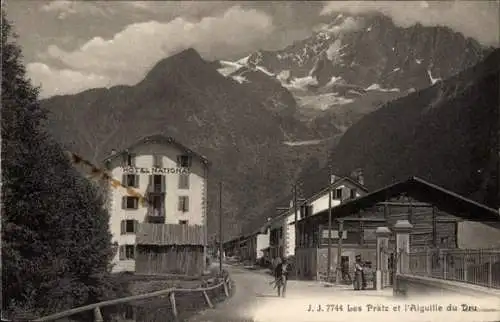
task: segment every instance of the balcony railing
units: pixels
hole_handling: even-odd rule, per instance
[[[146,215],[147,215],[147,221],[151,223],[165,223],[165,209],[161,208],[149,208]]]
[[[165,210],[162,208],[150,208],[149,210],[148,208],[147,214],[148,216],[159,217],[164,217],[165,215]]]
[[[491,288],[500,289],[500,249],[477,250],[463,249],[429,249],[425,251],[410,253],[410,274],[468,283],[487,287]]]
[[[147,192],[150,193],[162,193],[166,192],[163,190],[165,190],[162,184],[150,184],[152,185],[148,186]]]

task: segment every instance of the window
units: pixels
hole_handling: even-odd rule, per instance
[[[135,155],[130,153],[125,153],[124,156],[124,165],[127,166],[135,166]]]
[[[125,209],[138,209],[139,199],[138,197],[129,196],[125,196],[122,200],[122,208]]]
[[[135,259],[135,246],[133,245],[123,245],[119,246],[119,259],[122,260],[128,260]]]
[[[178,188],[181,189],[189,189],[189,174],[179,174],[179,183]]]
[[[338,239],[339,237],[339,231],[337,230],[331,230],[331,235],[332,239]],[[328,229],[323,229],[323,234],[322,238],[328,239]],[[345,229],[342,234],[342,240],[347,239],[347,232]]]
[[[157,174],[155,175],[150,175],[149,178],[148,188],[148,192],[157,193],[164,193],[165,191],[165,186],[166,182],[165,177],[166,176]]]
[[[139,176],[134,174],[126,174],[124,179],[125,179],[123,183],[125,185],[128,187],[138,187]]]
[[[149,210],[149,215],[152,216],[164,216],[164,211],[163,204],[164,206],[163,197],[160,195],[151,195],[150,198],[151,202]]]
[[[156,185],[161,185],[162,183],[162,175],[153,175],[153,184]]]
[[[135,259],[135,246],[133,245],[125,245],[125,259],[131,260],[129,259]]]
[[[125,232],[128,233],[134,233],[135,231],[135,220],[126,220],[126,228]]]
[[[364,229],[363,232],[363,238],[364,242],[371,242],[376,241],[376,235],[375,233],[376,229]]]
[[[162,197],[158,195],[153,195],[151,198],[151,202],[154,209],[158,209],[162,207]]]
[[[159,168],[163,167],[162,156],[160,155],[154,155],[153,158],[153,167],[155,167]]]
[[[356,189],[351,189],[350,192],[350,198],[356,198],[356,191],[357,193]]]
[[[177,161],[179,167],[190,167],[191,165],[191,156],[189,155],[179,155]]]
[[[121,223],[121,232],[122,236],[124,234],[135,233],[137,232],[138,222],[137,220],[122,220]]]
[[[188,223],[188,221],[186,220],[179,220],[179,224],[182,225],[187,225]]]
[[[189,197],[187,196],[181,196],[179,197],[178,210],[184,212],[188,212],[189,210]]]
[[[338,188],[337,190],[336,188],[335,195],[335,199],[342,199],[342,188]]]

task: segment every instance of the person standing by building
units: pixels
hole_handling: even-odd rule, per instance
[[[366,281],[365,280],[363,264],[361,260],[361,255],[356,255],[355,259],[356,259],[355,265],[355,269],[354,288],[356,290],[365,289],[366,285]]]
[[[285,297],[288,278],[290,267],[288,263],[286,258],[283,258],[280,263],[276,266],[275,271],[275,277],[278,294],[278,298],[280,296]]]

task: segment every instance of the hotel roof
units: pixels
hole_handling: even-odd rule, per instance
[[[195,152],[186,146],[182,144],[173,138],[172,137],[159,134],[155,135],[146,136],[140,139],[127,148],[120,151],[105,158],[103,161],[104,162],[110,161],[132,149],[137,146],[147,143],[151,143],[168,144],[173,145],[180,150],[189,155],[191,155],[197,158],[204,164],[208,166],[211,164],[206,157],[202,155]]]

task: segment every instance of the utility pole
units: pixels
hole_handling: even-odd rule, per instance
[[[293,191],[294,199],[293,203],[294,209],[294,219],[295,239],[294,251],[295,259],[294,267],[295,275],[296,280],[298,277],[297,256],[296,252],[297,252],[298,229],[298,225],[297,204],[297,184],[296,182],[293,186]]]
[[[219,261],[220,259],[219,267],[221,276],[222,276],[222,272],[223,248],[223,229],[222,208],[222,180],[219,184]]]
[[[336,284],[340,284],[340,283],[342,279],[341,272],[342,266],[341,268],[342,252],[342,248],[343,228],[343,224],[344,224],[343,220],[339,220],[338,241],[337,265]]]
[[[332,170],[330,165],[328,168],[329,169],[329,173],[328,177],[329,183],[328,196],[329,194],[328,207],[328,244],[327,265],[327,281],[330,282],[331,280],[331,269],[332,253],[331,255],[332,247]]]

